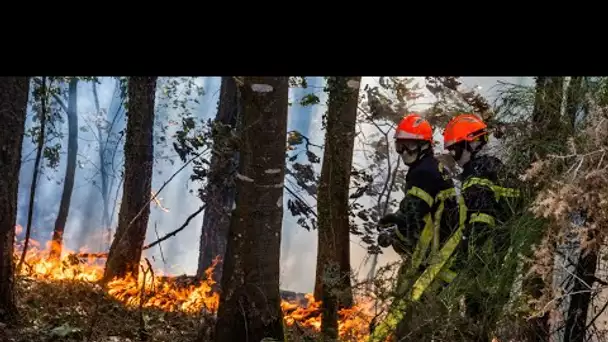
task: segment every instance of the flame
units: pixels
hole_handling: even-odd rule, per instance
[[[188,314],[198,314],[202,312],[216,313],[219,305],[219,294],[213,290],[214,283],[212,275],[219,258],[218,256],[206,272],[207,280],[191,285],[180,284],[178,278],[165,276],[150,269],[149,264],[143,263],[137,279],[132,276],[113,280],[107,283],[106,290],[110,296],[130,307],[154,308],[172,312],[182,312]],[[87,252],[84,248],[77,253],[65,250],[62,259],[52,259],[48,257],[51,246],[50,241],[44,250],[40,248],[40,243],[30,239],[30,244],[20,276],[50,281],[68,280],[94,283],[102,279],[105,262],[92,255],[83,260],[75,255]],[[368,329],[372,314],[372,301],[365,298],[357,298],[357,305],[351,308],[339,310],[339,334],[342,341],[364,341],[368,335]],[[284,316],[284,321],[287,326],[306,332],[319,333],[321,326],[321,301],[316,301],[312,294],[306,294],[307,304],[282,300],[281,306]],[[17,252],[16,257],[21,254]]]

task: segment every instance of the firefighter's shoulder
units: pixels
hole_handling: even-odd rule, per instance
[[[430,158],[425,158],[422,163],[408,172],[408,182],[414,183],[418,187],[431,190],[434,189],[438,189],[439,185],[449,179],[449,177],[442,168],[438,160],[432,157]]]

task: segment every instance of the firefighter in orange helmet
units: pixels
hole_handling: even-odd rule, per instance
[[[379,226],[395,225],[399,229],[389,232],[384,232],[379,235],[379,245],[386,248],[392,243],[396,251],[401,254],[412,252],[413,248],[425,226],[432,221],[434,209],[436,209],[435,198],[439,192],[453,189],[453,183],[438,160],[433,155],[433,131],[429,122],[417,114],[409,114],[403,118],[398,125],[394,136],[395,148],[404,163],[409,169],[406,177],[405,196],[401,202],[398,211],[387,215],[380,219]]]
[[[508,174],[502,162],[496,157],[482,153],[489,140],[489,131],[482,119],[472,114],[462,114],[453,118],[447,125],[443,134],[444,146],[452,155],[457,163],[462,167],[461,180],[461,194],[465,208],[460,209],[466,212],[464,235],[457,252],[456,269],[466,269],[475,273],[486,268],[487,260],[483,265],[475,266],[484,255],[503,260],[506,255],[505,251],[509,240],[509,233],[500,226],[513,216],[513,209],[518,207],[520,194],[518,189],[514,186],[516,178]],[[480,322],[489,318],[483,303],[493,300],[482,284],[468,291],[465,297],[467,315],[475,322],[475,326],[483,326],[482,330],[473,340],[485,341],[489,338],[487,329],[491,329],[487,322]],[[477,273],[468,277],[477,280]],[[501,301],[509,298],[500,298]]]
[[[403,118],[398,125],[394,136],[395,148],[408,168],[406,179],[405,194],[397,212],[387,215],[379,220],[380,232],[377,243],[382,247],[392,246],[403,257],[404,261],[399,272],[397,283],[397,297],[384,321],[374,329],[369,341],[384,341],[387,335],[397,331],[396,336],[405,335],[404,326],[407,302],[417,301],[437,276],[444,282],[450,282],[453,277],[452,272],[446,269],[435,272],[425,281],[416,281],[428,266],[429,256],[438,251],[440,245],[444,243],[458,224],[458,206],[453,182],[442,165],[435,157],[433,151],[433,130],[429,122],[417,114],[409,114]],[[392,226],[397,229],[387,230],[381,227]]]

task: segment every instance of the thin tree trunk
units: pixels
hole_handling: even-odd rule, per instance
[[[222,77],[219,105],[215,121],[218,126],[214,131],[214,139],[213,154],[211,158],[206,189],[202,199],[207,205],[204,216],[200,241],[197,276],[200,280],[205,276],[205,272],[212,264],[216,257],[220,256],[220,262],[216,265],[213,275],[214,280],[219,284],[222,276],[222,262],[225,253],[230,221],[230,215],[235,197],[234,171],[237,161],[237,152],[230,142],[231,130],[236,127],[239,110],[238,105],[238,95],[236,83],[232,77]]]
[[[592,298],[592,294],[587,287],[587,285],[592,286],[595,280],[595,275],[597,267],[598,256],[596,248],[594,247],[582,252],[578,260],[575,270],[576,279],[571,291],[570,304],[568,309],[565,329],[564,342],[585,342],[587,318]]]
[[[108,281],[116,277],[123,277],[129,274],[137,276],[150,213],[151,186],[153,166],[153,133],[155,92],[157,77],[129,77],[128,89],[127,117],[128,117],[126,138],[124,150],[125,160],[124,180],[122,201],[119,213],[119,221],[115,236],[110,249],[104,274],[104,280]]]
[[[576,120],[579,110],[584,104],[584,89],[583,84],[584,76],[573,76],[570,81],[567,92],[567,96],[566,115],[573,132],[575,128],[576,124]]]
[[[99,160],[99,164],[101,183],[101,191],[103,204],[102,219],[102,226],[106,231],[108,242],[107,246],[109,247],[111,240],[111,224],[108,209],[109,211],[109,199],[108,176],[107,163],[105,158],[107,142],[104,142],[103,137],[103,131],[100,123],[98,122],[97,126],[98,138]],[[100,116],[101,114],[96,84],[95,80],[92,84],[92,89],[94,97],[94,101],[96,110],[96,115]]]
[[[336,339],[338,334],[337,317],[338,309],[352,306],[353,302],[351,285],[349,203],[348,203],[357,111],[359,87],[361,77],[328,77],[329,99],[327,117],[327,128],[317,207],[319,220],[318,237],[317,269],[315,283],[315,299],[322,301],[323,314],[322,327],[324,336],[330,339]]]
[[[34,212],[34,203],[38,178],[40,167],[40,163],[44,146],[46,126],[47,116],[47,92],[46,77],[43,75],[40,87],[40,99],[41,99],[39,116],[40,120],[40,131],[38,136],[37,149],[30,192],[29,204],[25,238],[22,253],[17,266],[16,272],[19,273],[26,256],[31,232],[31,228]]]
[[[287,123],[288,89],[288,77],[257,77],[245,77],[243,85],[240,90],[244,106],[244,112],[241,129],[239,164],[236,189],[236,208],[232,213],[221,287],[222,288],[216,325],[215,342],[241,341],[246,342],[258,342],[266,337],[284,341],[282,315],[280,307],[279,280],[280,243],[283,213],[283,184],[285,169],[285,154]]]
[[[17,312],[14,300],[13,287],[14,268],[13,259],[13,250],[17,212],[19,175],[21,164],[21,154],[29,90],[29,77],[0,77],[0,139],[0,193],[0,321],[5,322],[10,321],[17,316]]]
[[[68,152],[67,157],[66,172],[64,180],[64,186],[59,208],[58,216],[56,220],[51,243],[50,258],[58,259],[61,255],[63,243],[63,236],[68,216],[75,179],[76,167],[76,161],[78,149],[78,123],[77,100],[77,90],[78,80],[74,77],[69,83],[69,89],[67,115],[68,121]]]

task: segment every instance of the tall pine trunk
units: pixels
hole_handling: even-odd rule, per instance
[[[549,153],[554,152],[549,149],[557,144],[561,143],[560,139],[564,139],[565,135],[562,126],[561,109],[563,101],[563,91],[564,81],[563,77],[550,77],[540,76],[536,78],[534,106],[532,116],[533,134],[539,140],[535,146],[533,156],[542,159]],[[550,338],[551,330],[549,319],[549,311],[542,316],[531,318],[529,321],[531,331],[529,333],[531,341],[546,341]],[[541,298],[545,284],[541,276],[533,276],[524,280],[522,284],[522,290],[535,299]],[[547,135],[546,132],[553,132],[553,135]]]
[[[351,273],[350,260],[349,192],[358,102],[359,86],[361,77],[329,77],[327,86],[329,94],[325,143],[317,206],[318,216],[318,243],[317,264],[315,284],[315,299],[322,301],[323,314],[322,321],[322,328],[324,336],[330,339],[336,339],[338,334],[337,317],[338,309],[352,306],[353,301],[350,277]]]
[[[47,77],[43,75],[38,89],[34,93],[35,101],[38,97],[40,100],[40,104],[37,115],[40,122],[39,130],[37,138],[37,147],[35,160],[33,170],[32,181],[30,187],[29,201],[27,219],[24,242],[20,258],[16,268],[16,272],[19,273],[26,258],[30,238],[35,206],[35,199],[37,184],[41,166],[40,164],[45,141],[46,127],[48,116],[47,110],[48,108],[48,88],[53,84],[53,78],[47,86]]]
[[[109,213],[109,199],[108,174],[108,167],[106,159],[106,152],[109,138],[108,136],[104,142],[104,136],[101,122],[98,122],[97,127],[98,136],[97,134],[99,154],[99,165],[101,184],[101,192],[103,204],[102,219],[102,227],[107,234],[106,238],[108,239],[107,245],[103,247],[111,245],[111,225]],[[101,115],[101,112],[97,90],[96,81],[92,81],[92,89],[96,111],[96,115]],[[102,240],[101,245],[103,246],[104,242]],[[109,132],[105,134],[109,136]]]
[[[153,166],[153,133],[155,92],[157,77],[130,77],[128,81],[127,124],[127,131],[124,149],[125,161],[123,192],[118,221],[118,226],[109,252],[104,275],[104,280],[108,281],[115,277],[123,277],[129,274],[137,276],[150,213],[151,186]]]
[[[218,110],[215,120],[216,125],[214,131],[213,152],[210,162],[210,168],[207,176],[208,184],[201,197],[207,205],[204,216],[200,241],[197,277],[203,278],[207,269],[211,266],[215,258],[219,255],[220,259],[214,270],[213,277],[217,284],[221,282],[223,260],[225,253],[230,221],[230,215],[235,197],[234,171],[237,160],[237,154],[231,142],[231,132],[236,126],[240,110],[236,83],[232,77],[222,77]]]
[[[586,250],[581,251],[576,264],[574,274],[576,275],[573,286],[570,291],[571,295],[566,318],[564,337],[564,342],[582,342],[586,341],[586,328],[589,309],[592,299],[592,294],[587,285],[593,287],[596,278],[595,275],[598,263],[598,254],[597,247],[593,246]],[[593,239],[593,234],[589,234],[589,238]]]
[[[29,77],[0,77],[0,136],[0,185],[0,321],[5,322],[9,321],[17,315],[13,292],[13,278],[14,274],[13,251],[18,199],[18,187],[21,162],[21,154],[29,90]]]
[[[279,277],[280,246],[283,211],[283,184],[285,169],[285,157],[288,97],[288,77],[257,77],[244,77],[244,82],[240,90],[244,107],[239,146],[239,167],[236,183],[236,207],[231,216],[229,234],[221,284],[222,291],[220,299],[215,335],[215,342],[242,341],[258,342],[267,337],[283,341],[282,313],[280,308]]]
[[[579,250],[578,258],[575,259],[573,285],[569,292],[571,293],[568,307],[566,315],[566,321],[564,333],[564,342],[581,342],[586,341],[586,328],[589,309],[593,298],[592,294],[589,290],[588,285],[593,287],[596,277],[598,262],[598,244],[591,244],[589,248]],[[567,94],[566,111],[569,126],[571,126],[572,133],[576,135],[576,119],[580,109],[584,104],[585,90],[583,84],[583,77],[578,76],[572,78],[569,85]],[[595,232],[591,230],[587,233],[588,241],[593,241],[595,237]],[[578,214],[587,222],[587,216],[583,211]],[[576,233],[574,239],[581,239]]]
[[[63,244],[63,236],[68,216],[75,179],[77,154],[78,150],[78,123],[77,100],[77,90],[78,80],[74,77],[69,83],[67,115],[68,123],[68,148],[66,170],[63,191],[53,233],[50,254],[50,258],[60,258]]]

